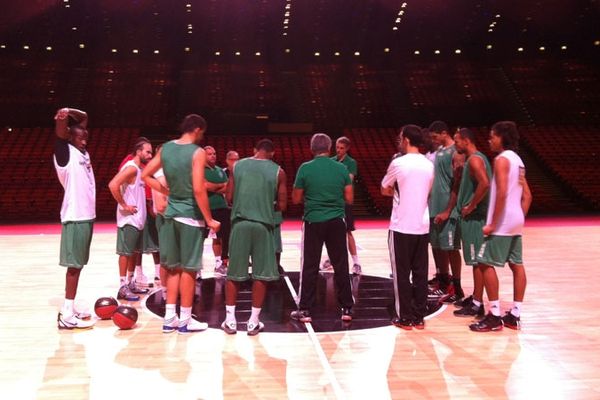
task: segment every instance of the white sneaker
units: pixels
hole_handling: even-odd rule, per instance
[[[360,264],[354,264],[352,268],[352,274],[359,275],[363,274],[362,273],[362,269]]]
[[[167,319],[164,319],[162,329],[163,333],[171,333],[179,329],[179,323],[177,315],[176,315],[171,318]]]
[[[209,327],[207,323],[197,321],[191,318],[186,322],[184,321],[180,321],[178,329],[178,334],[185,334],[203,331]]]
[[[85,321],[76,317],[74,313],[72,316],[65,317],[62,313],[58,313],[57,320],[57,325],[60,330],[64,329],[69,330],[80,330],[91,329],[94,325],[94,321],[91,320]]]
[[[324,260],[320,267],[320,272],[328,273],[333,272],[334,272],[333,266],[328,258],[325,260]]]
[[[87,312],[82,312],[75,310],[74,309],[74,313],[75,317],[81,320],[88,320],[91,318],[91,314]]]
[[[237,332],[237,325],[236,321],[223,321],[223,323],[221,325],[221,329],[227,333],[228,334],[236,334]]]
[[[147,277],[147,276],[142,273],[140,274],[136,274],[134,278],[135,283],[138,287],[143,288],[153,287],[154,284]]]
[[[256,324],[250,321],[248,321],[247,326],[247,335],[250,336],[254,336],[264,329],[264,325],[263,323],[259,321],[258,324]]]

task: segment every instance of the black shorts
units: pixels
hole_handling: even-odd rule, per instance
[[[345,204],[345,212],[346,232],[350,232],[355,230],[355,225],[353,213],[353,206],[349,204]]]

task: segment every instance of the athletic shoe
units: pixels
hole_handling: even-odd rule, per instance
[[[117,299],[121,300],[134,301],[139,301],[141,297],[137,295],[132,292],[129,285],[125,284],[125,285],[121,286],[118,292]]]
[[[520,330],[521,327],[520,318],[515,316],[509,311],[507,311],[505,315],[502,318],[503,324],[508,328],[515,330]]]
[[[154,285],[161,285],[161,281],[159,276],[155,276],[154,279]]]
[[[223,321],[220,328],[228,334],[236,334],[237,332],[237,325],[236,321],[229,321],[229,322],[225,320],[226,321]]]
[[[412,320],[405,318],[401,318],[395,317],[397,318],[392,319],[392,324],[395,326],[405,330],[412,330],[413,326],[414,325]]]
[[[198,332],[206,330],[208,327],[207,323],[197,321],[191,318],[185,322],[183,321],[179,321],[178,334],[186,334]]]
[[[171,333],[177,330],[178,330],[179,324],[178,318],[177,315],[176,315],[168,319],[164,319],[163,325],[162,328],[163,333]]]
[[[466,317],[483,318],[485,315],[485,311],[483,305],[477,306],[473,304],[469,305],[471,306],[467,306],[453,312],[454,316],[461,317]]]
[[[149,291],[149,289],[142,287],[141,287],[139,283],[134,279],[135,280],[130,281],[128,285],[130,290],[134,293],[137,294],[147,294]]]
[[[62,313],[59,312],[57,316],[57,326],[59,330],[80,330],[91,329],[94,325],[94,321],[85,321],[78,318],[74,315],[69,316],[71,317],[64,317]]]
[[[462,308],[471,306],[473,303],[473,297],[472,295],[470,296],[465,298],[461,300],[457,300],[454,304],[455,307],[459,307]]]
[[[296,310],[291,312],[290,317],[295,320],[305,323],[313,322],[312,321],[312,319],[308,310]]]
[[[503,329],[503,319],[499,316],[495,316],[491,313],[488,313],[484,319],[476,323],[470,325],[469,327],[472,331],[479,332],[499,331]]]
[[[219,263],[215,268],[214,273],[215,277],[226,277],[227,275],[227,266],[222,263]]]
[[[330,273],[334,272],[334,271],[333,267],[329,259],[325,259],[327,260],[324,260],[320,267],[320,272],[326,273]]]
[[[343,307],[342,310],[341,320],[347,322],[348,322],[352,321],[353,317],[353,313],[352,308],[347,308]]]
[[[362,273],[362,268],[360,264],[355,263],[352,268],[352,274],[359,275],[363,274]]]
[[[153,282],[150,281],[147,277],[147,276],[142,273],[138,275],[136,274],[134,278],[134,283],[135,281],[136,286],[141,287],[139,288],[153,287]]]
[[[428,280],[428,287],[431,289],[437,289],[439,285],[439,280],[437,274],[435,274],[432,279]]]
[[[439,300],[444,297],[448,295],[447,291],[445,291],[441,289],[429,289],[428,294],[427,296],[428,300]]]
[[[455,294],[451,294],[453,295],[447,295],[443,297],[440,301],[444,303],[454,303],[462,300],[463,297],[462,296],[460,297]]]
[[[86,312],[81,312],[74,310],[74,313],[75,317],[81,320],[88,320],[91,318],[91,314]]]
[[[250,336],[254,336],[258,335],[258,333],[264,329],[264,325],[263,323],[259,321],[258,324],[256,324],[248,320],[247,325],[247,335]]]
[[[418,330],[423,330],[425,327],[425,323],[423,318],[416,318],[415,320],[414,318],[413,324],[414,328]]]

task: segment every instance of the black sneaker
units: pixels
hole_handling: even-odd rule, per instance
[[[403,318],[399,318],[397,317],[392,320],[393,325],[402,329],[408,330],[412,330],[413,326],[414,325],[412,320],[411,319]]]
[[[342,313],[341,317],[342,321],[349,322],[352,320],[353,316],[352,308],[342,308]]]
[[[437,288],[438,284],[439,284],[439,280],[437,274],[435,274],[432,279],[428,280],[428,282],[427,282],[429,287],[433,287]]]
[[[503,319],[499,316],[495,316],[491,313],[488,313],[484,319],[476,323],[470,325],[469,327],[472,331],[479,332],[499,331],[503,329]]]
[[[513,315],[509,310],[502,318],[503,324],[508,328],[515,330],[520,330],[521,326],[520,321],[520,317],[517,317]]]
[[[472,295],[470,296],[465,298],[461,300],[454,302],[454,306],[457,307],[462,308],[471,306],[473,303],[473,297]]]
[[[419,330],[423,330],[425,327],[425,323],[423,318],[417,318],[413,321],[413,325],[415,329]]]
[[[477,306],[473,304],[469,305],[471,306],[464,307],[460,309],[453,312],[454,316],[461,317],[466,317],[483,318],[485,315],[485,311],[483,305]]]
[[[462,296],[458,296],[457,294],[453,294],[451,295],[447,295],[442,298],[441,297],[441,302],[450,304],[451,302],[452,304],[459,301],[462,301]]]
[[[312,321],[312,319],[308,310],[296,310],[291,312],[290,317],[295,320],[305,323],[313,322]]]

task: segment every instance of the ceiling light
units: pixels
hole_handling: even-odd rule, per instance
[[[520,47],[516,50],[519,52],[523,52],[524,50],[524,48],[522,47]]]
[[[0,44],[0,48],[5,49],[6,47],[5,43],[4,45],[3,43],[1,46]]]
[[[75,26],[74,25],[71,29],[74,31],[77,31],[78,28]]]
[[[561,50],[567,50],[567,46],[566,45],[562,45],[564,46],[561,46]]]
[[[596,40],[595,42],[594,40],[594,45],[596,46],[600,46],[600,40]]]
[[[138,49],[134,49],[133,48],[132,53],[137,54],[139,53],[139,50]]]
[[[117,53],[117,49],[114,48],[112,49],[111,50],[112,53]]]
[[[256,51],[255,56],[261,56],[261,52],[257,52]]]
[[[490,50],[490,48],[491,50],[493,46],[490,44],[489,43],[486,47],[486,49]]]
[[[540,46],[539,49],[541,51],[545,51],[545,47],[544,46]]]
[[[23,48],[25,50],[29,50],[30,49],[29,45],[24,45]]]
[[[159,50],[155,49],[153,53],[155,54],[159,54]]]
[[[355,52],[354,53],[355,56],[360,56],[360,52],[357,51]]]
[[[462,51],[460,49],[456,49],[455,52],[455,54],[461,54]]]
[[[285,51],[285,53],[289,53],[292,51],[288,48],[286,48]]]
[[[48,51],[52,51],[52,47],[50,46],[46,46],[46,50]]]
[[[440,50],[436,50],[435,49],[434,54],[439,55],[440,54]]]
[[[220,56],[221,54],[221,52],[220,51],[216,51],[214,54],[216,55],[214,56]]]
[[[320,54],[319,52],[315,52],[314,55],[315,56],[317,57],[321,55]]]
[[[185,47],[184,50],[186,52],[190,52],[191,50],[191,48],[189,47]]]
[[[81,43],[80,42],[79,47],[80,49],[84,49],[85,48],[85,44]]]
[[[236,56],[240,56],[241,54],[241,52],[237,51],[235,53]]]
[[[420,51],[419,50],[415,50],[414,53],[415,55],[419,55],[420,53]]]
[[[398,29],[397,25],[396,27],[395,25],[393,28],[394,31],[397,31]]]
[[[388,47],[384,48],[384,52],[387,53],[391,52],[390,51],[390,48],[386,48]]]
[[[339,52],[335,52],[334,55],[336,56],[340,56],[340,53]]]

